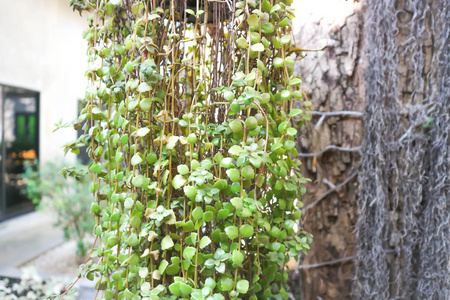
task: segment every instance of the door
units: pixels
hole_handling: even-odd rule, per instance
[[[0,219],[5,219],[34,209],[34,206],[26,195],[25,190],[26,186],[22,176],[24,172],[24,164],[27,163],[35,164],[39,156],[39,93],[23,89],[0,85],[1,92],[0,105],[1,109],[0,114],[1,153],[0,158],[0,202],[1,206]]]

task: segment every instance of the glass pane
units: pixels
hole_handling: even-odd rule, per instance
[[[25,90],[8,87],[4,87],[2,103],[1,126],[3,140],[1,149],[2,157],[2,185],[1,200],[3,209],[2,218],[14,215],[21,212],[33,209],[33,205],[26,195],[26,185],[22,175],[24,172],[24,165],[27,161],[31,163],[37,158],[38,148],[38,123],[36,122],[38,114],[38,100],[37,93],[31,92]]]

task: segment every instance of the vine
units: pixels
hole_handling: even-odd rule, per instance
[[[89,24],[83,35],[89,45],[88,53],[89,67],[86,73],[89,83],[82,111],[74,126],[85,122],[85,134],[66,148],[75,152],[83,145],[87,145],[92,161],[89,171],[95,176],[89,188],[94,197],[91,209],[96,221],[94,231],[97,243],[89,261],[80,267],[80,275],[96,281],[96,288],[104,299],[287,299],[287,272],[283,269],[289,259],[310,248],[311,236],[301,230],[296,221],[300,218],[301,196],[305,191],[302,184],[307,181],[299,172],[295,139],[297,128],[310,119],[308,101],[304,101],[300,78],[293,75],[293,47],[290,34],[294,14],[289,1],[207,1],[149,0],[143,1],[99,0],[95,2],[71,0],[70,5],[81,12],[86,11]]]

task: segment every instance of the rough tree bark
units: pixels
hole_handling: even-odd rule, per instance
[[[292,276],[292,284],[297,299],[348,299],[351,291],[351,282],[353,275],[354,236],[353,227],[356,221],[356,175],[360,154],[358,150],[361,143],[362,132],[363,88],[360,63],[362,26],[362,21],[359,4],[350,1],[328,0],[318,1],[298,1],[297,16],[294,32],[297,46],[304,49],[324,50],[313,52],[305,52],[306,58],[297,62],[296,73],[303,77],[303,85],[308,91],[308,97],[312,101],[313,119],[304,135],[298,140],[298,150],[306,156],[302,158],[304,175],[312,179],[306,191],[303,212],[304,228],[315,236],[310,254],[302,259],[300,268]],[[318,112],[338,112],[331,116],[323,116]]]
[[[308,1],[297,1],[298,13],[296,40],[298,47],[309,49],[324,49],[318,52],[307,52],[307,59],[297,61],[296,72],[302,76],[315,112],[307,133],[299,138],[298,148],[304,157],[303,173],[313,179],[306,196],[303,220],[306,230],[314,234],[313,250],[301,260],[301,265],[291,278],[298,299],[446,299],[450,297],[449,277],[450,237],[449,227],[450,215],[448,203],[450,187],[450,69],[450,2],[443,0],[364,0],[362,6],[351,1],[321,0],[308,5]],[[322,112],[342,112],[324,118]]]

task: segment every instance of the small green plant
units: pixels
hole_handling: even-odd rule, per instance
[[[293,75],[294,51],[291,29],[294,14],[290,0],[238,1],[127,1],[113,0],[81,1],[71,0],[72,8],[86,12],[90,27],[82,33],[89,46],[88,53],[89,67],[86,74],[90,82],[80,116],[73,126],[77,129],[84,122],[85,133],[78,141],[66,145],[66,151],[78,152],[80,145],[87,145],[92,162],[89,169],[93,177],[89,190],[92,194],[91,212],[95,218],[96,243],[92,253],[98,262],[90,261],[80,267],[80,275],[93,280],[97,274],[96,288],[103,293],[104,299],[288,299],[285,264],[293,257],[309,249],[310,236],[301,230],[296,220],[300,219],[301,195],[306,191],[302,185],[307,181],[300,173],[295,140],[298,128],[310,118],[308,101],[304,101],[300,78]]]
[[[86,171],[82,170],[87,168],[79,164],[75,164],[72,166],[66,166],[62,163],[49,162],[38,166],[36,161],[25,164],[25,173],[22,175],[26,183],[26,188],[25,192],[30,199],[43,211],[56,216],[56,221],[55,226],[63,228],[65,239],[77,241],[77,253],[81,256],[85,256],[87,252],[89,235],[91,233],[94,222],[89,212],[91,201],[89,190],[90,178]],[[73,176],[68,181],[63,175],[71,172]],[[76,170],[76,176],[72,173]]]

